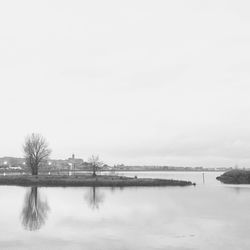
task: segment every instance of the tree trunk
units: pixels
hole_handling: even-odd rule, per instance
[[[33,165],[31,168],[32,175],[35,175],[35,167]]]
[[[96,174],[96,166],[94,164],[93,169],[93,175],[95,178]]]
[[[38,166],[36,164],[35,171],[35,175],[38,175]]]
[[[33,165],[31,169],[32,171],[32,175],[38,175],[38,166],[37,165]]]

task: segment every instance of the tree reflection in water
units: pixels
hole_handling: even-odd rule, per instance
[[[22,224],[26,230],[35,231],[35,230],[39,230],[45,223],[49,209],[49,208],[48,204],[46,200],[41,200],[37,187],[31,187],[31,188],[26,194],[24,202],[24,206],[21,215]]]
[[[90,192],[87,192],[85,196],[85,200],[86,200],[91,209],[96,210],[100,209],[99,208],[100,202],[101,204],[104,200],[104,194],[100,192],[100,190],[95,187],[91,187],[89,191]]]

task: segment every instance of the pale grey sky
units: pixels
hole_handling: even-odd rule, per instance
[[[92,154],[99,154],[103,161],[109,163],[205,166],[250,166],[250,28],[249,1],[214,0],[206,1],[195,0],[159,1],[138,0],[116,1],[91,1],[73,0],[25,1],[10,0],[0,2],[0,107],[1,111],[0,156],[22,156],[21,146],[26,135],[32,132],[38,132],[44,135],[50,143],[53,151],[52,158],[65,158],[74,153],[79,157],[86,159]]]

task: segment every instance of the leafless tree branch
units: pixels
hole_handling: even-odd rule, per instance
[[[42,161],[47,160],[49,156],[51,153],[51,149],[50,151],[49,146],[46,140],[42,135],[33,133],[32,134],[26,137],[25,142],[23,146],[24,155],[26,162],[27,166],[31,168],[32,175],[37,175],[38,173],[38,169]]]

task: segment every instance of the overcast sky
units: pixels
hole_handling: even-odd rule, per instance
[[[22,156],[22,144],[26,135],[33,132],[39,132],[47,138],[53,151],[52,158],[67,158],[73,153],[86,160],[91,154],[99,154],[103,161],[109,163],[173,165],[192,166],[235,166],[250,167],[250,28],[249,1],[215,0],[206,1],[194,0],[156,1],[150,0],[104,1],[60,0],[26,1],[10,0],[0,2],[0,101],[1,119],[0,142],[0,156]]]

